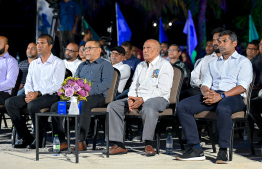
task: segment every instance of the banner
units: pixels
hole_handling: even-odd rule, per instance
[[[253,16],[249,15],[249,42],[251,42],[253,40],[258,40],[259,38],[256,28],[253,22],[252,17]]]
[[[162,20],[160,17],[159,26],[159,42],[160,44],[165,41],[168,41],[165,31],[163,25]]]

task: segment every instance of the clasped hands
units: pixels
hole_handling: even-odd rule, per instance
[[[25,102],[28,103],[33,100],[37,98],[38,96],[38,92],[28,92],[25,98]]]
[[[221,94],[209,89],[205,92],[205,93],[203,97],[203,102],[208,105],[211,105],[220,101],[221,100],[222,100]]]
[[[132,110],[140,107],[143,103],[143,98],[141,97],[136,97],[128,96],[128,100],[129,110],[132,111]]]

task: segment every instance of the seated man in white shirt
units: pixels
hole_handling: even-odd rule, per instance
[[[65,72],[65,66],[63,61],[59,58],[55,56],[50,52],[53,46],[53,39],[50,35],[44,34],[39,36],[37,43],[37,50],[40,57],[31,62],[29,67],[28,74],[26,80],[25,87],[24,85],[26,95],[21,95],[13,97],[7,99],[5,103],[6,109],[18,134],[23,140],[22,145],[14,145],[15,148],[24,148],[28,146],[28,148],[35,148],[36,142],[34,138],[30,133],[22,117],[21,116],[20,112],[23,107],[27,107],[31,117],[34,126],[35,124],[35,114],[40,112],[41,109],[46,108],[50,108],[53,104],[59,100],[58,94],[56,94],[64,80]],[[44,122],[47,118],[39,118],[39,128],[42,129]],[[43,132],[40,131],[39,134],[40,142],[39,146],[42,147],[41,143]]]
[[[212,31],[213,39],[213,47],[214,53],[210,54],[212,55],[207,55],[203,58],[201,60],[191,73],[191,76],[190,83],[192,87],[180,93],[180,100],[196,95],[200,95],[202,94],[200,90],[201,86],[202,86],[202,82],[204,79],[205,74],[209,63],[222,55],[219,50],[219,44],[218,42],[219,34],[225,30],[225,29],[220,27],[218,28],[217,28]]]
[[[170,91],[172,86],[173,78],[173,69],[170,63],[165,59],[159,56],[160,49],[160,45],[158,41],[151,39],[145,42],[143,48],[143,53],[145,60],[138,65],[134,74],[133,82],[132,83],[128,94],[128,98],[121,99],[113,102],[108,105],[107,110],[109,113],[109,140],[114,143],[114,146],[110,149],[109,153],[110,155],[121,154],[126,154],[127,150],[124,145],[123,141],[124,125],[125,113],[134,109],[141,108],[140,112],[143,122],[143,133],[142,138],[145,142],[145,156],[154,156],[155,152],[152,146],[152,142],[158,118],[159,111],[164,111],[169,104]]]
[[[125,57],[125,49],[121,46],[117,46],[112,49],[111,50],[111,58],[110,56],[111,64],[112,64],[114,68],[118,69],[120,73],[120,80],[118,88],[118,92],[117,95],[118,95],[123,92],[123,90],[130,76],[131,72],[131,68],[127,64],[123,64],[122,60],[123,61]]]
[[[66,69],[70,70],[73,76],[74,76],[77,69],[80,63],[82,63],[82,61],[78,59],[79,50],[79,46],[75,43],[69,43],[65,49],[65,59],[63,60],[65,64]]]

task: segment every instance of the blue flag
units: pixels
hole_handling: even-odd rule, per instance
[[[126,41],[130,41],[132,34],[132,33],[121,12],[118,4],[116,3],[115,2],[116,8],[116,17],[117,37],[118,45],[119,47],[122,43],[122,42]]]
[[[159,26],[159,40],[160,44],[164,41],[168,41],[165,31],[163,25],[162,20],[160,17]]]
[[[188,10],[189,14],[184,28],[183,33],[187,34],[187,51],[191,58],[191,60],[195,60],[192,57],[193,52],[198,43],[197,41],[197,37],[196,33],[195,28],[192,17],[190,10]]]
[[[256,28],[253,22],[252,17],[253,16],[249,15],[249,42],[251,42],[253,40],[258,40],[259,38]]]

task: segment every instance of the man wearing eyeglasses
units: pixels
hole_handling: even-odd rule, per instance
[[[123,92],[123,90],[129,78],[131,73],[131,69],[127,64],[123,64],[122,61],[124,60],[125,54],[125,50],[124,48],[120,46],[117,46],[112,49],[111,50],[111,55],[110,59],[113,66],[115,68],[119,70],[121,77],[120,75],[120,80],[118,88],[118,93],[117,95]]]
[[[74,76],[77,69],[80,63],[81,65],[82,61],[77,58],[79,53],[79,46],[75,43],[69,43],[65,49],[65,57],[64,61],[66,68],[67,69],[71,71],[73,76]]]
[[[247,57],[250,61],[251,60],[258,55],[259,51],[258,44],[252,41],[248,43],[246,50]]]
[[[113,77],[114,70],[110,62],[106,60],[101,58],[102,46],[99,41],[91,40],[85,44],[84,53],[87,60],[79,65],[76,71],[75,76],[82,79],[86,79],[89,82],[91,82],[91,90],[88,92],[86,97],[87,101],[82,101],[82,113],[79,124],[80,128],[79,143],[78,142],[79,151],[85,150],[87,146],[86,140],[89,129],[91,117],[90,114],[92,108],[105,106],[105,99],[107,94],[107,90],[110,88]],[[57,118],[52,118],[53,128],[54,134],[58,134],[60,142],[60,150],[67,149],[68,146],[65,139],[65,132],[62,126],[62,118]],[[51,112],[57,112],[58,107],[58,103],[54,103],[51,108]]]

